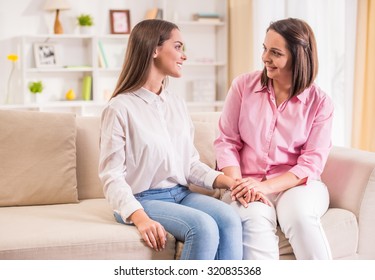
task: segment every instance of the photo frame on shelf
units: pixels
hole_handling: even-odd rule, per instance
[[[57,45],[53,43],[34,43],[34,51],[35,65],[37,68],[46,67],[58,67],[59,65]]]
[[[110,18],[111,34],[129,34],[131,29],[130,22],[130,10],[110,10]]]

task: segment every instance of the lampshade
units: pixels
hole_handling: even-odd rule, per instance
[[[45,10],[53,11],[58,10],[66,10],[71,8],[71,6],[68,0],[48,0],[45,2],[44,9]]]

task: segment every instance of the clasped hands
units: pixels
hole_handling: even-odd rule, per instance
[[[260,182],[252,178],[248,177],[249,178],[235,179],[235,185],[229,189],[231,193],[231,197],[233,201],[238,200],[246,209],[249,203],[256,201],[261,202],[269,206],[273,206],[271,202],[265,195],[261,190],[265,190],[265,186],[262,186],[262,182]]]

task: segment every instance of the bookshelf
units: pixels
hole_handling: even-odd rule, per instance
[[[113,9],[108,2],[101,2],[94,14],[95,21],[102,24],[91,34],[37,34],[20,36],[11,39],[11,43],[17,46],[20,58],[19,76],[20,80],[20,88],[11,105],[0,105],[3,108],[14,109],[21,108],[30,110],[51,111],[65,111],[74,112],[81,115],[98,115],[113,91],[121,68],[129,36],[128,34],[110,34],[109,19],[109,10]],[[221,109],[228,89],[227,76],[228,71],[227,60],[227,0],[191,0],[187,5],[185,0],[140,0],[138,1],[125,1],[114,9],[126,9],[130,11],[130,17],[131,27],[147,17],[156,17],[175,22],[181,30],[186,46],[186,54],[188,59],[184,64],[182,77],[178,79],[170,78],[169,90],[185,99],[190,111],[216,111]],[[35,44],[53,44],[56,57],[56,65],[42,67],[38,67],[34,50]],[[44,88],[39,101],[35,101],[27,86],[29,81],[43,80]],[[76,94],[76,99],[68,102],[65,97],[66,92],[72,88]],[[197,20],[197,15],[211,15],[203,20]],[[90,79],[91,90],[86,90]]]

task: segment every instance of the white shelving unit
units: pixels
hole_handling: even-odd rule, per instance
[[[96,34],[90,35],[66,34],[59,35],[49,34],[26,35],[12,39],[12,43],[17,45],[21,63],[19,73],[21,82],[19,95],[14,98],[14,104],[0,106],[1,108],[16,109],[24,109],[40,111],[68,111],[83,115],[98,115],[114,89],[121,69],[129,35],[100,34],[104,28]],[[131,16],[131,27],[143,19],[149,9],[156,7],[163,11],[163,19],[175,22],[179,27],[186,45],[186,54],[188,58],[184,64],[182,77],[177,79],[169,78],[169,90],[185,99],[190,110],[199,111],[213,111],[221,109],[228,88],[227,77],[228,70],[227,61],[227,0],[192,0],[187,4],[185,0],[138,0],[136,5],[131,1],[124,1],[123,7],[116,9],[129,9]],[[36,66],[33,47],[36,43],[51,43],[55,46],[57,62],[57,66],[40,68]],[[28,82],[40,80],[45,86],[40,102],[36,103],[28,89]],[[195,22],[192,15],[199,12],[204,13],[218,13],[221,17],[221,22]],[[83,78],[88,75],[92,77],[92,92],[90,100],[83,100],[81,91]],[[102,67],[99,63],[99,42],[103,47],[108,67]],[[72,88],[76,94],[76,100],[72,101],[65,100],[65,93]],[[104,17],[108,17],[108,11],[97,11]]]

